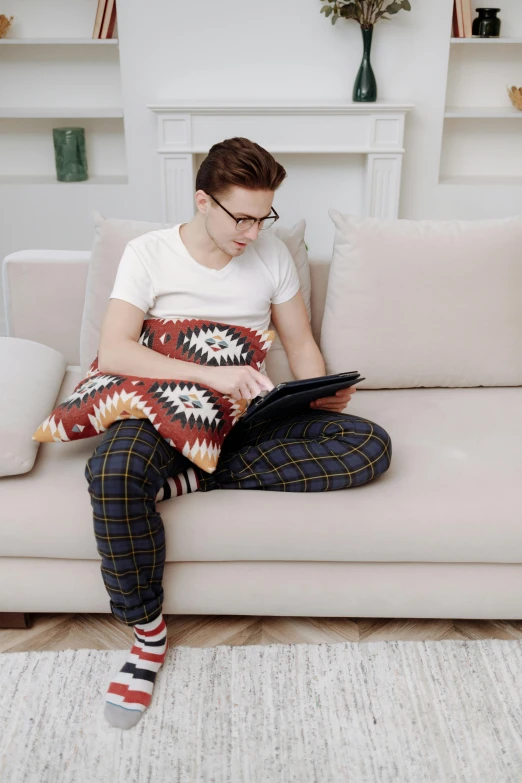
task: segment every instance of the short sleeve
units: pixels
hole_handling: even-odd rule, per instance
[[[131,245],[127,244],[120,260],[113,288],[110,297],[124,300],[138,307],[146,313],[153,307],[155,300],[153,283],[149,272],[140,256]]]
[[[291,254],[285,243],[280,239],[278,243],[280,249],[279,258],[279,280],[278,285],[271,299],[272,304],[281,304],[292,298],[300,290],[300,282],[295,263]]]

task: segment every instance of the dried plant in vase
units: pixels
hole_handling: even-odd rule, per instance
[[[4,38],[8,31],[14,18],[13,15],[9,18],[2,14],[0,16],[0,38]]]
[[[409,0],[395,0],[391,3],[387,0],[320,0],[324,4],[320,12],[331,18],[331,23],[335,24],[338,18],[353,19],[359,23],[363,39],[363,58],[354,85],[352,99],[357,102],[374,102],[377,98],[377,85],[370,61],[371,44],[374,25],[381,19],[389,20],[389,16],[397,13],[401,10],[411,11],[411,6]]]

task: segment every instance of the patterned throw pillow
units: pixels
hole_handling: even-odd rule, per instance
[[[244,413],[251,401],[231,397],[202,384],[189,381],[100,373],[96,356],[84,378],[67,398],[58,405],[32,436],[33,440],[41,442],[68,441],[97,436],[117,420],[148,418],[166,441],[207,473],[214,473],[225,437]],[[138,343],[171,358],[211,366],[249,365],[261,372],[264,368],[264,361],[275,335],[273,330],[254,330],[244,327],[205,320],[176,318],[172,319],[145,319]]]

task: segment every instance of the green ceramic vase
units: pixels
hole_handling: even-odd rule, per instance
[[[85,137],[84,128],[78,127],[64,127],[60,128],[53,128],[53,136],[57,177],[58,181],[67,182],[71,182],[84,181],[88,179],[88,170],[85,146]]]
[[[365,29],[361,28],[363,43],[363,58],[354,85],[352,98],[354,102],[375,102],[377,98],[377,86],[375,76],[370,61],[370,56],[373,28]]]

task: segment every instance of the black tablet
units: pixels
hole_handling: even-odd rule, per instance
[[[252,400],[246,412],[239,420],[236,426],[243,422],[259,421],[279,416],[296,413],[307,410],[311,412],[310,402],[316,399],[334,395],[337,390],[355,385],[365,379],[356,371],[352,371],[280,383],[263,396],[258,396]]]

